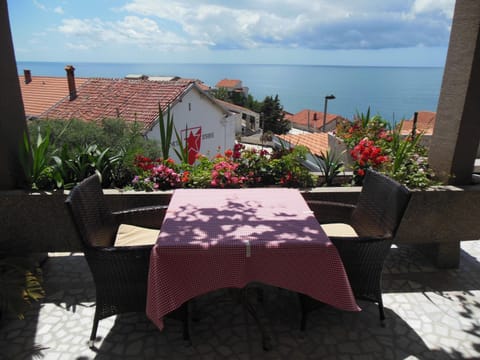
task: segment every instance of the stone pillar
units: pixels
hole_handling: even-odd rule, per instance
[[[429,162],[439,177],[446,183],[457,185],[470,184],[480,136],[480,40],[479,36],[480,24],[480,0],[457,0],[454,14],[446,63],[437,112],[436,122],[429,153]]]
[[[1,46],[0,57],[0,190],[13,189],[21,186],[25,183],[25,179],[19,158],[19,149],[26,126],[25,114],[23,104],[17,70],[11,34],[6,0],[0,0],[0,42]]]

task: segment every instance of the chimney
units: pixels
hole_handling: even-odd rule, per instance
[[[67,75],[68,86],[69,92],[69,97],[70,101],[74,100],[77,96],[75,81],[74,72],[75,68],[71,65],[67,65],[65,68]]]
[[[31,71],[28,69],[24,69],[24,80],[25,84],[29,84],[32,80],[31,75]]]

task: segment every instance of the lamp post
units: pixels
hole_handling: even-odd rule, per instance
[[[332,100],[336,98],[332,93],[331,95],[329,95],[325,96],[324,108],[323,121],[322,132],[325,132],[326,121],[327,111],[327,106],[328,100]]]

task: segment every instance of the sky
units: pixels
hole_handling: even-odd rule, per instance
[[[290,64],[380,66],[444,66],[446,57],[455,0],[246,0],[240,1],[210,0],[7,0],[12,35],[17,61],[102,62],[129,63],[222,63],[245,64]]]

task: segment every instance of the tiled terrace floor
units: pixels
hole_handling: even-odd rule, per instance
[[[94,290],[92,280],[84,258],[78,254],[57,254],[46,261],[44,271],[47,298],[28,313],[25,320],[3,319],[0,325],[0,359],[163,359],[412,359],[480,359],[480,240],[462,243],[461,268],[454,270],[438,270],[418,252],[408,247],[393,249],[389,257],[384,278],[384,297],[387,319],[387,327],[380,327],[376,305],[359,301],[363,309],[361,313],[347,313],[325,306],[310,314],[306,332],[303,336],[299,330],[299,309],[296,296],[285,290],[266,288],[262,319],[273,338],[273,350],[264,353],[254,322],[239,304],[228,300],[224,291],[209,294],[198,300],[197,309],[200,320],[192,325],[193,345],[187,346],[181,337],[181,325],[174,320],[166,320],[166,329],[160,333],[143,314],[132,314],[106,319],[100,322],[96,351],[87,347],[94,310]]]

